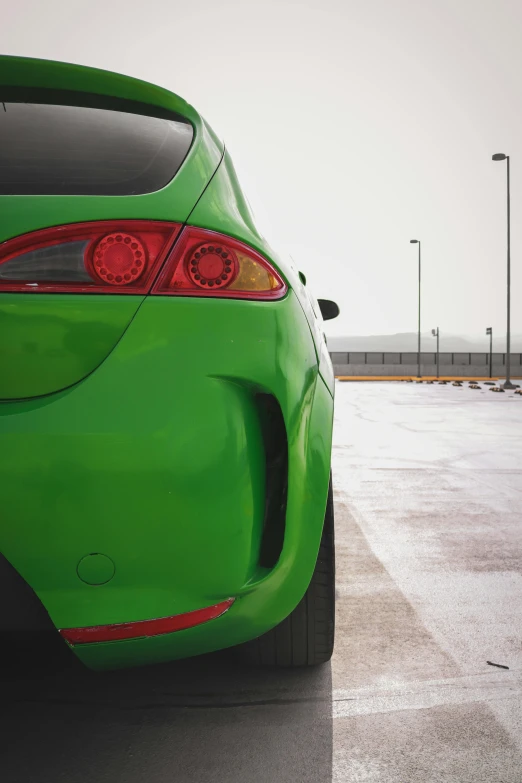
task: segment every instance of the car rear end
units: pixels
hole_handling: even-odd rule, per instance
[[[80,658],[95,669],[165,660],[237,644],[265,633],[290,613],[307,589],[317,556],[328,487],[333,384],[318,345],[317,325],[296,272],[276,257],[257,232],[222,144],[193,108],[168,91],[125,77],[84,68],[13,58],[0,58],[0,392],[0,468],[3,482],[0,563],[15,585],[3,623],[16,628],[29,591]]]

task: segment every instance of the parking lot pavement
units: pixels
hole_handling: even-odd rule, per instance
[[[45,657],[36,664],[18,651],[2,649],[1,687],[0,776],[2,783],[106,783],[208,783],[331,783],[520,783],[522,779],[522,397],[449,386],[337,383],[334,465],[337,551],[337,645],[332,664],[313,671],[269,671],[241,668],[229,652],[140,670],[96,674],[84,670],[57,640],[44,643]],[[488,660],[510,669],[489,666]]]
[[[333,776],[335,781],[376,781],[384,783],[487,782],[520,783],[522,774],[522,397],[448,385],[368,384],[337,384],[334,462],[338,567],[337,646],[332,665],[333,709]],[[487,665],[487,660],[510,667],[503,669]]]
[[[330,665],[313,671],[270,672],[240,667],[228,654],[216,654],[171,664],[117,672],[93,673],[83,669],[63,648],[47,641],[45,663],[29,673],[28,662],[14,662],[10,672],[2,669],[2,716],[0,736],[0,780],[4,783],[181,783],[288,781],[311,783],[332,780],[332,722]]]

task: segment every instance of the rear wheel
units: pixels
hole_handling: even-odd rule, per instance
[[[323,531],[316,566],[309,586],[303,598],[291,614],[277,626],[262,636],[241,646],[242,657],[252,664],[259,665],[289,667],[314,666],[329,661],[332,655],[334,646],[335,612],[335,557],[334,534],[334,513],[332,483],[330,479],[327,504]]]

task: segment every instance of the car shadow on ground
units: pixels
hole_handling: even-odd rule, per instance
[[[2,783],[45,783],[63,780],[72,783],[136,782],[225,783],[269,781],[275,783],[329,783],[332,778],[332,694],[330,665],[308,670],[256,669],[241,664],[232,652],[227,651],[178,662],[130,670],[97,673],[86,670],[55,636],[41,640],[14,638],[0,640],[1,664],[0,763]]]

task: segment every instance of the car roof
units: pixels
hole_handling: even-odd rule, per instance
[[[105,70],[80,65],[41,59],[0,55],[0,87],[34,88],[100,95],[147,104],[172,111],[186,118],[195,125],[199,125],[201,118],[197,111],[181,97],[164,88],[142,80]]]

